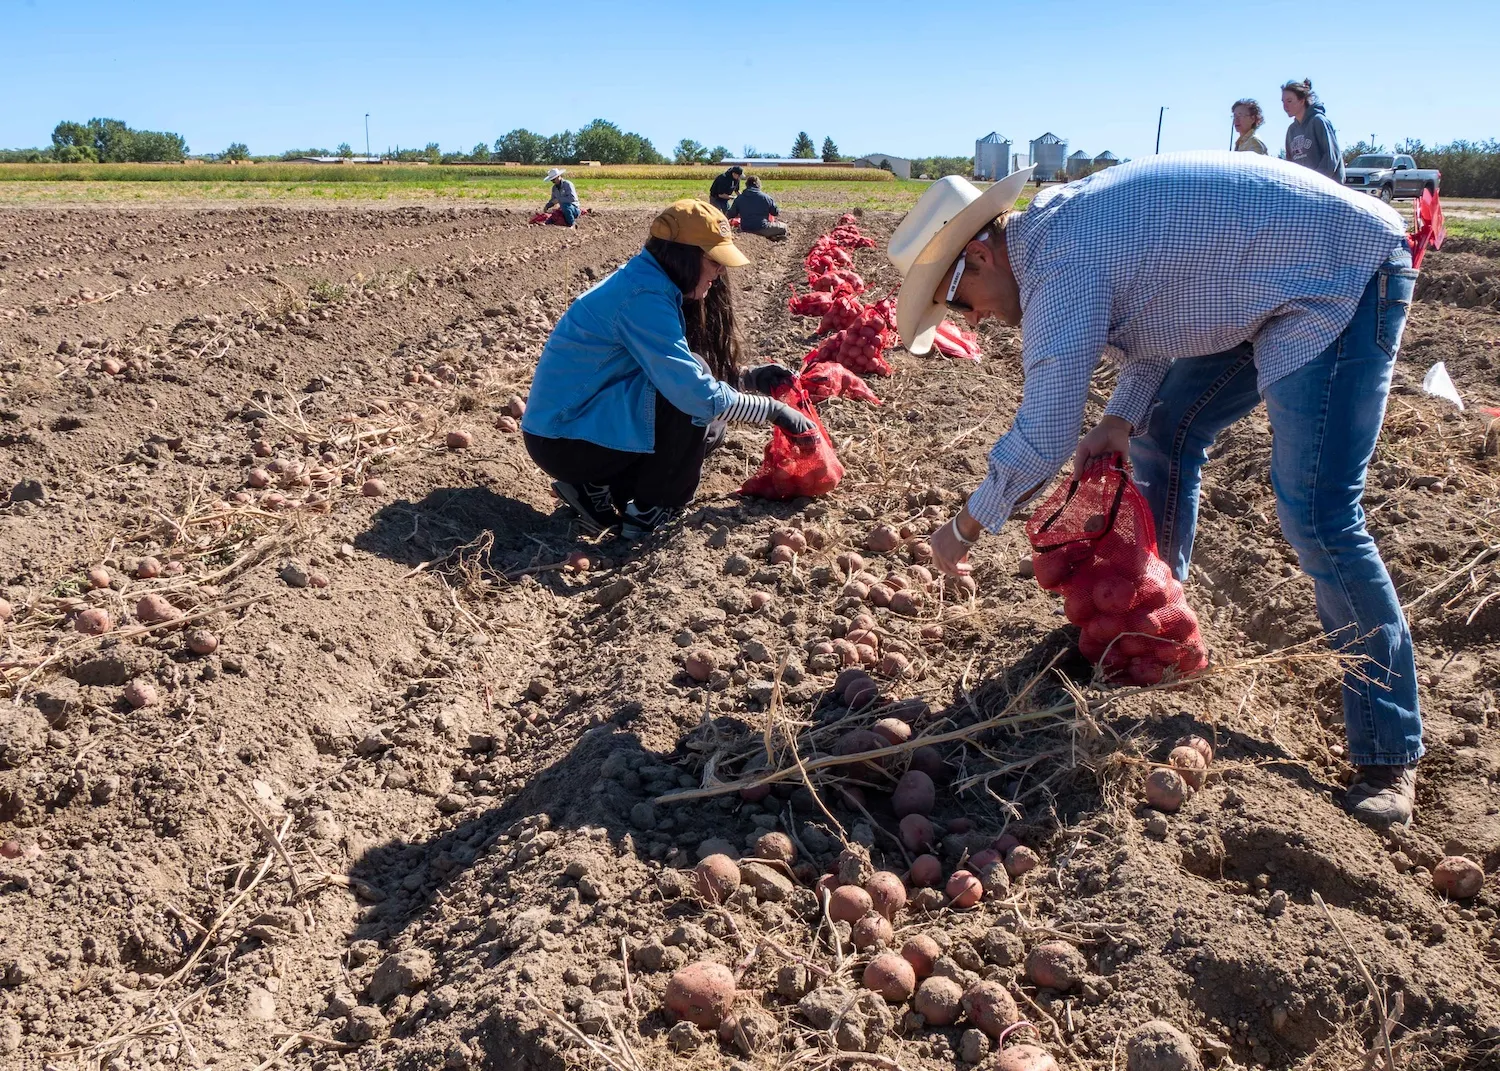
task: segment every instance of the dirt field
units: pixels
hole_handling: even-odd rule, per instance
[[[824,407],[849,475],[827,500],[767,505],[732,494],[760,459],[765,432],[734,431],[685,526],[634,551],[582,543],[500,416],[570,299],[638,249],[650,213],[608,209],[575,232],[526,227],[524,212],[447,207],[304,209],[0,209],[0,504],[0,593],[13,607],[0,641],[8,697],[0,711],[0,1062],[6,1068],[432,1068],[537,1071],[604,1065],[559,1023],[614,1051],[616,1068],[956,1068],[986,1049],[966,1022],[940,1029],[856,992],[866,956],[830,939],[809,887],[849,839],[898,872],[907,867],[883,792],[857,809],[820,774],[815,798],[794,768],[829,751],[835,732],[891,713],[884,704],[849,714],[807,662],[806,645],[849,624],[832,561],[880,522],[923,524],[957,506],[1020,397],[1017,333],[987,328],[981,366],[898,356],[880,408],[836,401]],[[881,688],[921,732],[955,732],[938,801],[945,868],[1004,831],[1035,850],[1041,865],[972,909],[898,913],[895,942],[926,931],[946,950],[940,971],[1003,981],[1062,1068],[1124,1069],[1130,1032],[1152,1018],[1186,1031],[1205,1066],[1358,1069],[1380,1037],[1365,972],[1388,1008],[1399,1067],[1495,1067],[1500,1049],[1500,884],[1461,904],[1434,893],[1429,870],[1447,852],[1500,868],[1500,460],[1483,454],[1488,406],[1500,406],[1500,246],[1458,242],[1428,261],[1365,503],[1416,636],[1428,741],[1414,829],[1386,841],[1342,815],[1343,745],[1336,667],[1319,644],[1311,589],[1278,532],[1267,477],[1268,427],[1258,414],[1223,439],[1209,470],[1191,596],[1216,666],[1186,687],[1138,692],[1091,686],[1055,599],[1030,581],[1020,523],[977,550],[978,596],[929,598],[917,621],[876,610],[885,648],[909,652],[914,672]],[[784,302],[807,247],[838,213],[805,211],[781,247],[746,240],[757,261],[736,282],[753,354],[793,362],[808,349],[814,321],[790,317]],[[670,1025],[660,1004],[670,970],[702,955],[742,970],[738,1033],[723,1043]],[[796,882],[769,866],[721,908],[698,902],[687,879],[706,840],[741,854],[772,828],[797,836]],[[1165,818],[1140,803],[1143,777],[1187,731],[1216,742],[1211,779],[1179,812]],[[1039,989],[1020,975],[1025,950],[1046,939],[1077,945],[1088,975],[1073,991]],[[758,803],[728,793],[674,804],[660,796],[789,766],[794,773]],[[765,561],[769,533],[786,524],[821,527],[829,543],[782,567]],[[1464,415],[1420,392],[1422,372],[1442,359],[1472,406]],[[681,670],[687,648],[712,648],[723,670],[700,687]],[[137,601],[153,592],[183,617],[142,632]],[[74,631],[84,608],[106,609],[118,628],[97,638]],[[895,282],[877,249],[857,259],[878,290]],[[582,575],[552,568],[580,547],[595,560]],[[876,572],[907,567],[905,554],[867,555]],[[897,217],[869,214],[861,225],[883,240]]]

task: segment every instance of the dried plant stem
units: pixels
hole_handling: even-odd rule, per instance
[[[1386,1058],[1386,1071],[1396,1071],[1389,1030],[1389,1009],[1382,989],[1378,986],[1363,959],[1354,948],[1348,937],[1318,892],[1313,891],[1312,898],[1324,915],[1353,959],[1366,986],[1377,1016],[1381,1040]]]

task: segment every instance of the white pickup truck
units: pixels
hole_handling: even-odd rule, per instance
[[[1395,199],[1417,199],[1427,188],[1437,194],[1440,184],[1440,171],[1433,169],[1419,169],[1411,156],[1399,154],[1362,154],[1347,164],[1345,170],[1345,185],[1378,196],[1387,203]]]

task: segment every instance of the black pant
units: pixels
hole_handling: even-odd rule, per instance
[[[656,506],[679,508],[691,503],[701,478],[708,429],[697,424],[658,393],[655,416],[655,448],[650,454],[619,451],[582,440],[540,437],[526,432],[523,440],[532,459],[548,475],[564,483],[603,485],[609,487],[614,505],[620,510],[632,500],[641,508]]]

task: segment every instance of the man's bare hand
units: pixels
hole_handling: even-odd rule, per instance
[[[1079,477],[1090,462],[1099,457],[1114,453],[1121,455],[1122,460],[1128,460],[1131,424],[1119,417],[1105,416],[1100,420],[1099,424],[1081,439],[1075,452],[1074,477]]]

